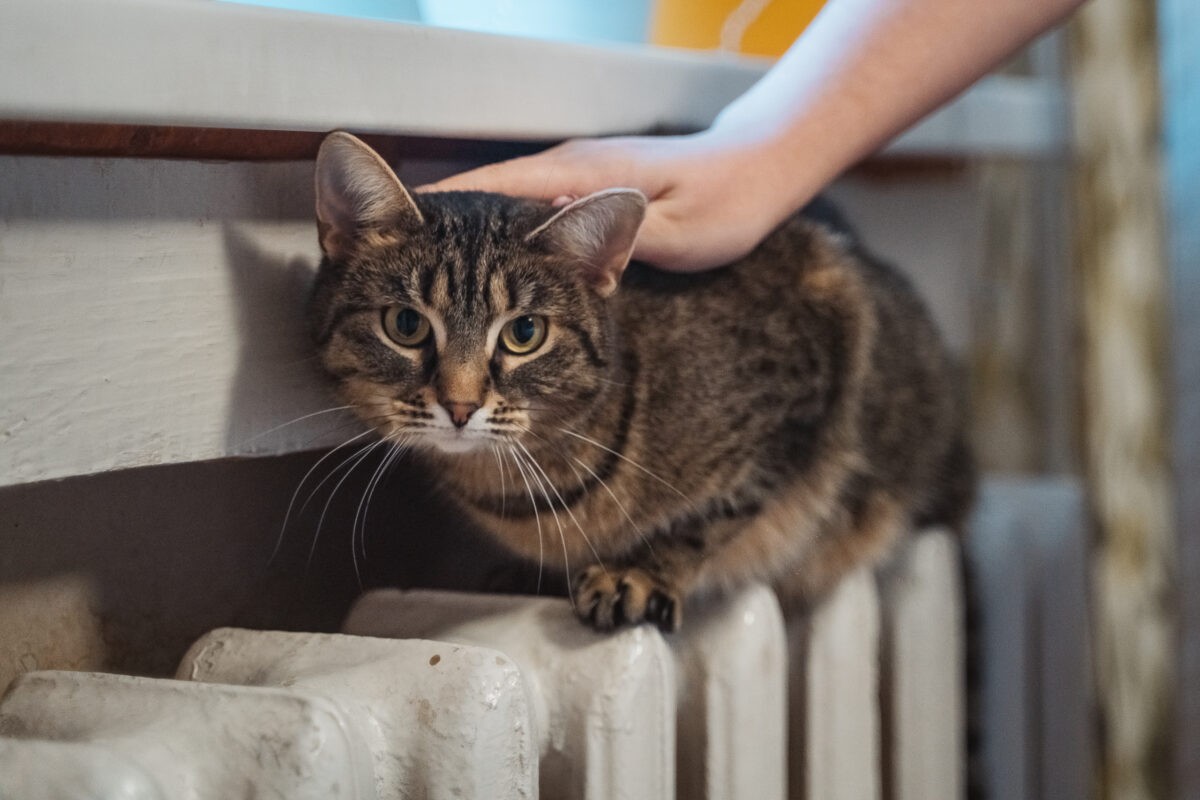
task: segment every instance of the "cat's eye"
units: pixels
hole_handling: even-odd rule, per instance
[[[417,347],[424,343],[429,336],[431,328],[427,319],[417,311],[410,307],[400,306],[392,306],[384,309],[383,314],[383,329],[387,336],[393,341],[402,346],[409,347]]]
[[[534,315],[524,315],[514,319],[505,325],[500,334],[500,343],[505,350],[516,355],[523,355],[533,352],[543,344],[546,338],[548,329],[545,317]]]

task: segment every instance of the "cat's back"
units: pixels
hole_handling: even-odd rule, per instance
[[[818,199],[778,228],[748,256],[726,267],[698,273],[666,273],[634,262],[622,282],[617,317],[625,340],[650,360],[679,358],[681,353],[718,367],[717,361],[762,357],[783,347],[801,353],[813,348],[828,351],[851,346],[845,336],[860,334],[872,340],[871,359],[885,358],[898,368],[909,367],[914,359],[945,367],[947,360],[939,332],[918,293],[904,273],[869,254],[834,205]]]
[[[618,321],[626,351],[638,363],[648,402],[658,408],[654,427],[663,447],[693,447],[695,457],[713,447],[773,463],[798,465],[835,419],[854,419],[854,459],[869,462],[882,480],[899,485],[931,484],[961,433],[962,417],[951,364],[932,318],[905,275],[866,253],[850,230],[832,208],[820,204],[789,220],[743,260],[714,271],[689,275],[667,274],[634,264],[622,285]]]
[[[643,319],[652,326],[655,320],[669,319],[687,326],[723,325],[751,311],[758,315],[779,313],[798,319],[796,303],[817,300],[811,279],[837,277],[912,296],[913,292],[905,278],[890,267],[872,259],[860,248],[856,234],[835,206],[819,198],[780,226],[747,256],[723,268],[693,273],[662,272],[634,261],[621,282],[624,324],[637,326]]]
[[[762,363],[764,373],[771,373],[765,362],[776,356],[835,357],[851,344],[845,338],[864,324],[881,324],[933,330],[908,280],[893,269],[868,257],[860,248],[853,233],[829,206],[809,207],[783,224],[746,257],[725,267],[697,273],[668,273],[634,262],[622,281],[616,316],[626,347],[647,362],[665,366],[673,360],[703,364],[711,381],[747,377],[740,369],[724,369],[749,361]]]
[[[856,356],[854,341],[870,303],[867,278],[836,231],[799,214],[779,228],[744,259],[719,269],[696,273],[665,273],[637,263],[630,266],[616,296],[615,318],[625,360],[641,390],[642,406],[653,409],[649,434],[683,461],[715,448],[745,457],[765,442],[780,442],[779,431],[799,418],[818,420],[838,401],[839,386]],[[804,449],[802,442],[791,442],[790,449]]]

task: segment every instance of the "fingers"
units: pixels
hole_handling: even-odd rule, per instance
[[[624,139],[590,139],[572,140],[539,153],[485,166],[421,187],[416,191],[448,191],[479,190],[543,200],[559,200],[565,197],[574,199],[601,190],[614,187],[637,188],[652,199],[657,194],[655,180],[650,174],[642,154],[647,145],[641,138]]]
[[[420,188],[416,191],[449,191],[478,190],[548,201],[558,208],[593,192],[614,187],[638,188],[650,201],[633,253],[633,258],[670,271],[699,271],[727,264],[747,253],[770,228],[744,200],[751,192],[734,193],[731,187],[744,170],[730,165],[725,151],[711,152],[698,140],[663,137],[626,137],[622,138],[573,140],[537,154],[474,169]]]
[[[698,272],[728,264],[748,254],[770,230],[760,226],[760,220],[752,219],[731,220],[729,215],[713,215],[706,205],[697,207],[668,198],[651,202],[634,248],[633,258],[667,271],[678,272]],[[681,210],[680,205],[690,206]]]
[[[576,193],[570,182],[571,174],[561,169],[557,159],[544,155],[537,155],[518,158],[485,166],[449,177],[440,181],[416,188],[418,192],[441,191],[486,191],[514,196],[548,200]]]

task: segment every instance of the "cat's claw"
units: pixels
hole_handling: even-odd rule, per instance
[[[679,594],[645,571],[635,568],[606,568],[600,565],[594,565],[585,569],[577,576],[574,594],[576,615],[584,622],[599,631],[607,631],[623,626],[649,622],[668,634],[679,629],[682,615],[682,603]]]

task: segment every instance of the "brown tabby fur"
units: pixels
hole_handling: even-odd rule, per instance
[[[346,134],[332,134],[318,163],[318,207],[325,255],[310,309],[324,364],[347,402],[385,437],[412,444],[463,510],[520,555],[579,572],[572,585],[576,612],[599,629],[647,621],[675,630],[687,596],[756,580],[772,582],[786,602],[805,604],[820,596],[851,568],[883,561],[898,538],[918,525],[960,524],[971,495],[972,475],[950,363],[930,318],[903,276],[868,257],[837,227],[798,214],[739,263],[701,274],[666,274],[635,263],[621,276],[631,241],[622,240],[591,262],[555,231],[529,236],[558,212],[543,204],[483,193],[408,194],[379,159]],[[529,356],[512,356],[494,344],[495,325],[519,313],[542,314],[550,320],[548,341]],[[381,326],[382,308],[411,305],[429,318],[437,335],[420,348],[403,348],[388,339]],[[444,410],[452,403],[482,406],[459,433]],[[453,437],[476,436],[481,447],[451,454],[428,444]],[[640,202],[620,204],[597,224],[625,215],[641,220]],[[608,268],[621,282],[609,296],[596,274]],[[608,199],[568,212],[583,218]]]

